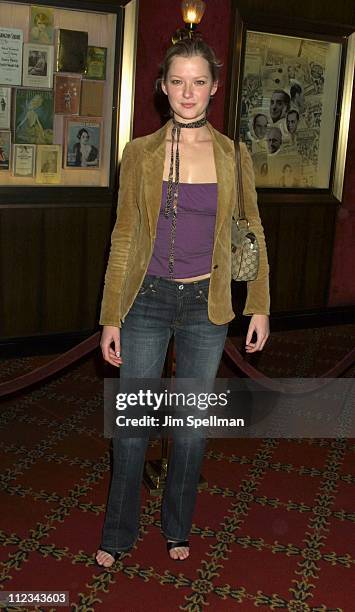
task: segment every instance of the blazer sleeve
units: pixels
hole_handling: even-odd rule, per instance
[[[255,179],[253,165],[251,157],[245,143],[240,143],[241,158],[245,213],[250,223],[250,228],[255,234],[257,238],[259,246],[259,266],[258,275],[255,280],[247,282],[247,297],[243,313],[244,315],[263,314],[270,314],[269,267],[264,233],[259,214],[257,202],[257,195],[255,187]]]
[[[132,144],[128,143],[124,149],[120,169],[120,182],[116,222],[111,237],[111,247],[105,277],[103,296],[101,305],[100,324],[121,327],[121,317],[122,313],[121,304],[122,293],[125,285],[128,271],[128,263],[131,249],[135,247],[135,233],[138,227],[139,215],[135,191],[135,181],[134,160],[132,150]]]

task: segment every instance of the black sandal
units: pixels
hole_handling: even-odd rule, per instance
[[[111,569],[116,561],[120,559],[123,553],[121,552],[116,552],[114,553],[110,551],[108,551],[102,548],[98,549],[103,552],[108,554],[114,558],[114,559],[113,563],[109,566],[108,567],[102,564],[98,563],[97,559],[96,558],[97,553],[96,552],[95,558],[95,562],[98,567],[103,569],[106,570]]]
[[[183,541],[179,541],[177,542],[171,541],[167,541],[167,550],[168,552],[173,549],[176,548],[181,547],[185,547],[190,548],[189,541],[187,540]],[[175,561],[183,561],[186,559],[179,559],[181,558],[174,559],[169,555],[170,558]]]

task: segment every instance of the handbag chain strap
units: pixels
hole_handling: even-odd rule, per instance
[[[248,221],[245,216],[244,201],[244,197],[242,179],[242,170],[241,163],[240,148],[239,141],[235,139],[234,144],[235,149],[236,171],[236,196],[238,204],[239,211],[239,215],[238,220],[242,219]]]

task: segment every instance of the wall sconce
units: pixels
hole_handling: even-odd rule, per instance
[[[198,37],[200,35],[196,30],[197,25],[200,23],[205,12],[206,4],[203,0],[183,0],[181,3],[181,8],[183,19],[185,23],[185,29],[178,29],[175,33],[172,38],[172,42],[175,44],[178,40],[182,40],[188,38]]]
[[[201,22],[206,6],[205,2],[202,0],[183,0],[181,4],[182,16],[187,28],[191,30],[196,29],[196,26]]]

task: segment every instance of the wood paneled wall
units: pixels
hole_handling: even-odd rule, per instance
[[[6,209],[0,210],[0,286],[0,338],[29,336],[38,334],[59,333],[93,329],[97,321],[97,314],[111,225],[111,209],[95,207],[91,208],[64,208],[59,207],[47,208]]]
[[[97,324],[100,299],[115,205],[114,200],[111,208],[99,204],[89,207],[59,207],[12,208],[0,209],[0,339],[94,329]],[[340,253],[337,243],[333,246],[336,210],[319,202],[312,206],[283,206],[273,203],[272,198],[261,210],[268,246],[271,268],[272,310],[292,312],[324,307],[329,303],[350,303],[347,291],[347,279],[341,277],[344,266],[334,265],[333,252]],[[155,109],[153,88],[158,66],[170,35],[181,23],[179,1],[143,0],[140,5],[137,64],[134,135],[138,137],[160,127],[160,119]],[[296,14],[305,18],[341,23],[350,23],[352,19],[353,0],[339,0],[335,3],[316,0],[301,3],[297,0],[240,0],[240,4],[252,10],[292,16]],[[211,123],[223,131],[223,115],[231,6],[229,0],[209,0],[202,26],[204,34],[225,65],[222,75],[222,85],[210,116]],[[348,165],[343,210],[353,210],[354,176],[355,170]],[[330,298],[330,287],[336,292],[338,274],[341,278],[342,288],[340,301]],[[344,243],[345,229],[340,227],[335,240]],[[350,255],[350,236],[346,236],[347,259]],[[355,121],[353,104],[352,125]]]

